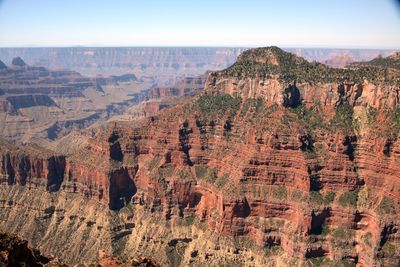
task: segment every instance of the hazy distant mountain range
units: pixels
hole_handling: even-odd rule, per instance
[[[128,72],[143,73],[144,76],[151,72],[157,72],[168,73],[168,71],[177,72],[184,76],[192,76],[201,74],[208,70],[216,70],[224,68],[234,63],[237,57],[240,53],[249,48],[225,47],[66,47],[62,48],[0,48],[0,59],[9,64],[13,58],[19,56],[23,58],[29,65],[36,66],[42,66],[53,69],[67,68],[76,70],[85,75],[112,74],[120,74]],[[340,49],[318,48],[284,48],[288,51],[305,58],[310,61],[318,61],[336,67],[342,67],[354,61],[365,61],[373,59],[379,55],[387,56],[396,50],[374,49]]]

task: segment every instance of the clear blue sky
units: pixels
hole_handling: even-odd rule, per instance
[[[290,47],[337,47],[360,48],[400,48],[400,6],[393,0],[240,0],[85,0],[0,0],[0,47],[19,46],[73,46],[77,45],[90,46],[253,46],[276,45]]]

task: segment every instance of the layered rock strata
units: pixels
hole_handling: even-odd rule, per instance
[[[309,63],[274,47],[245,53],[232,68],[209,76],[205,94],[135,123],[114,123],[89,140],[85,145],[66,156],[53,155],[34,148],[19,149],[3,143],[1,172],[2,229],[10,232],[18,231],[33,244],[72,263],[95,259],[98,250],[105,249],[108,253],[125,257],[142,254],[162,265],[181,266],[201,264],[281,265],[314,263],[325,265],[398,266],[400,258],[399,206],[400,188],[400,154],[398,110],[398,72],[394,71],[386,78],[379,77],[380,72],[371,70],[343,71]],[[287,69],[282,74],[282,58],[309,71],[326,71],[327,78],[315,77],[307,83],[297,67]]]

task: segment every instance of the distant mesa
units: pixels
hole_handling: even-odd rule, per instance
[[[47,95],[42,95],[36,94],[38,95],[21,95],[11,96],[7,97],[7,101],[9,101],[13,107],[13,108],[17,110],[17,109],[33,107],[38,106],[45,106],[49,107],[53,106],[57,106],[53,99],[51,98]]]
[[[26,66],[26,64],[21,57],[15,57],[14,59],[13,57],[12,64],[12,65],[16,66],[20,66],[21,67]]]
[[[387,57],[379,56],[369,61],[363,62],[355,62],[351,64],[348,65],[348,67],[369,67],[390,68],[400,70],[400,52],[394,52],[394,53],[390,55]]]
[[[255,62],[263,64],[273,65],[297,64],[305,62],[303,58],[287,52],[278,47],[274,46],[268,47],[262,47],[248,50],[242,53],[238,58],[237,62]]]

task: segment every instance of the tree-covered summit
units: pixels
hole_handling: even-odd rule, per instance
[[[363,62],[356,62],[349,65],[349,67],[350,67],[371,66],[383,68],[390,68],[400,70],[400,52],[397,52],[387,57],[382,57],[381,55],[369,61]]]
[[[310,62],[301,57],[283,50],[275,46],[267,47],[250,49],[242,53],[238,58],[237,62],[228,68],[220,72],[214,73],[217,76],[234,77],[241,79],[248,78],[258,78],[267,79],[276,78],[282,82],[291,83],[302,83],[306,82],[315,83],[331,83],[338,82],[361,83],[364,79],[374,83],[400,84],[400,72],[389,73],[386,69],[374,66],[361,66],[354,68],[333,68],[318,62]]]

